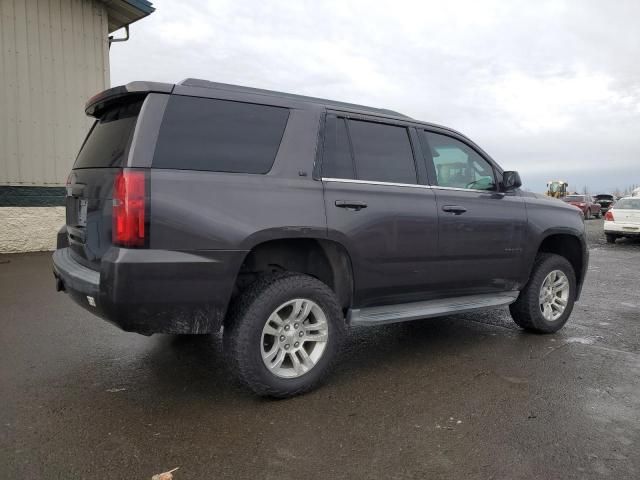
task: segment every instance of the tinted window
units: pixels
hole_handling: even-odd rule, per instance
[[[288,118],[288,109],[276,107],[228,101],[179,96],[171,96],[160,130],[153,166],[157,168],[163,168],[265,174],[271,169],[281,141]]]
[[[333,178],[354,179],[354,174],[353,166],[345,120],[342,118],[337,118],[333,116],[328,116],[326,121],[325,128],[324,150],[322,166],[322,176],[328,178]]]
[[[122,167],[125,163],[138,115],[142,104],[142,100],[136,102],[122,105],[106,110],[94,124],[81,149],[74,165],[75,168]]]
[[[495,190],[494,172],[490,163],[483,158],[473,149],[464,143],[451,137],[430,132],[424,132],[428,145],[436,176],[436,185],[455,188],[465,188],[479,190]]]
[[[416,174],[412,150],[407,130],[403,127],[394,126],[362,121],[349,120],[349,128],[355,159],[357,179],[398,183],[416,183]]]

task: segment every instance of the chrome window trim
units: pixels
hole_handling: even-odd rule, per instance
[[[422,188],[438,190],[443,190],[467,192],[478,193],[501,193],[494,190],[486,190],[470,189],[432,185],[411,184],[387,182],[363,180],[332,178],[322,177],[321,180],[325,182],[349,183],[388,186],[406,187],[413,188]]]
[[[470,192],[481,193],[493,193],[491,194],[501,193],[503,193],[496,190],[488,190],[470,189],[454,187],[436,186],[432,186],[433,189],[447,190],[458,191]]]
[[[372,185],[389,186],[393,186],[415,188],[432,188],[428,185],[412,184],[399,183],[376,181],[362,180],[350,179],[330,178],[322,177],[321,181],[332,182],[344,183],[365,184]]]

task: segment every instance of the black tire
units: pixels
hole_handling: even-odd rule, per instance
[[[307,275],[290,273],[281,273],[262,277],[252,284],[234,301],[226,320],[223,335],[225,355],[231,370],[241,383],[259,395],[277,398],[286,398],[308,392],[317,386],[327,375],[339,353],[346,330],[344,316],[333,291],[321,281]],[[281,378],[272,373],[264,364],[261,354],[262,330],[269,316],[281,305],[295,298],[309,299],[318,305],[326,317],[329,333],[326,346],[315,366],[301,376],[294,378]]]
[[[615,235],[609,234],[605,234],[607,244],[613,244],[616,242],[617,236]]]
[[[575,300],[577,285],[574,269],[567,259],[559,255],[547,253],[539,253],[536,258],[528,283],[521,292],[517,300],[509,306],[511,315],[516,324],[529,331],[537,333],[555,333],[565,325],[572,311]],[[545,320],[540,308],[539,294],[543,283],[548,274],[555,270],[560,270],[567,276],[569,283],[569,293],[565,310],[559,318],[553,321]]]
[[[596,218],[599,219],[601,219],[603,215],[602,212],[602,210],[601,210],[596,214]]]

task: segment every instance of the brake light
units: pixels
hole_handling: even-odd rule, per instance
[[[113,222],[112,238],[114,244],[126,247],[141,247],[145,245],[145,212],[146,208],[145,191],[145,171],[123,170],[115,178],[114,183],[112,216]]]
[[[608,210],[605,214],[604,219],[606,221],[614,221],[614,218],[612,210]]]

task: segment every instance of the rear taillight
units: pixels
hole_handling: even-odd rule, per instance
[[[613,212],[610,210],[606,212],[604,218],[605,221],[614,221],[614,219]]]
[[[112,213],[113,223],[113,231],[112,235],[113,243],[125,247],[141,247],[145,245],[146,222],[145,171],[123,170],[115,176],[113,196],[113,209]]]

